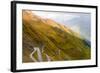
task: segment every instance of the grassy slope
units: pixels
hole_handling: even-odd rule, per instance
[[[23,17],[23,50],[24,48],[23,53],[23,62],[32,62],[30,58],[29,59],[29,55],[32,51],[31,49],[33,45],[36,46],[40,46],[41,44],[45,45],[43,53],[43,58],[45,62],[46,60],[45,54],[48,54],[52,60],[52,61],[67,60],[74,60],[89,59],[90,57],[90,47],[85,44],[82,39],[75,36],[74,34],[75,33],[70,30],[68,30],[68,32],[61,28],[63,27],[60,27],[62,26],[56,27],[51,26],[56,24],[58,25],[61,25],[56,23],[54,24],[49,24],[50,23],[46,21],[48,20],[43,19],[35,18],[36,17],[30,18],[30,16],[29,16],[30,20],[24,19]],[[37,56],[35,53],[34,57],[37,58]],[[28,16],[27,14],[23,14],[27,16]],[[33,19],[38,19],[36,20]],[[50,21],[53,22],[55,21]],[[65,28],[67,29],[66,26]]]

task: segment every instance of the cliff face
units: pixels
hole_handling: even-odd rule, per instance
[[[47,60],[54,61],[58,61],[71,60],[75,60],[90,59],[90,47],[87,45],[86,44],[84,40],[78,35],[78,38],[75,33],[76,32],[74,32],[69,28],[50,19],[46,19],[45,17],[45,19],[34,14],[30,11],[23,11],[23,20],[22,18],[23,22],[23,61],[24,63],[29,62],[34,62],[30,57],[29,55],[34,51],[33,47],[39,47],[41,54],[43,60],[41,61],[49,61]],[[36,51],[32,56],[33,57],[38,61],[38,56]]]

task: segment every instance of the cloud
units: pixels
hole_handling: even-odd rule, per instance
[[[43,18],[48,18],[53,20],[59,23],[69,26],[70,28],[78,33],[80,33],[85,39],[90,40],[91,34],[90,36],[91,32],[91,15],[88,13],[76,13],[72,12],[74,13],[70,12],[65,12],[67,13],[63,12],[65,13],[61,12],[57,12],[43,11],[31,11],[34,13],[39,16]]]
[[[68,13],[56,12],[52,12],[40,11],[32,11],[32,12],[41,17],[46,18],[54,19],[54,20],[59,22],[60,21],[67,21],[72,19],[76,17],[80,17],[76,15],[71,14],[73,13]],[[62,18],[63,18],[63,19],[62,20]]]

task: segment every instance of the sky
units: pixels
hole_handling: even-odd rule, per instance
[[[51,11],[53,12],[49,11],[31,11],[34,13],[39,16],[43,18],[48,18],[53,20],[64,25],[69,27],[74,31],[78,33],[87,40],[90,41],[91,39],[90,40],[91,37],[91,33],[90,35],[91,31],[91,14],[89,13],[83,13],[69,12],[55,12]]]

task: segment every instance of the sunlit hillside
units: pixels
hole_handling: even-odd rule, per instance
[[[23,59],[22,59],[24,63],[33,62],[37,61],[37,62],[41,61],[37,58],[39,58],[38,51],[34,52],[34,54],[32,54],[32,57],[36,60],[32,60],[32,58],[30,58],[30,54],[36,49],[33,48],[37,47],[39,48],[40,54],[42,58],[42,60],[43,62],[48,61],[57,61],[78,60],[89,59],[91,58],[90,53],[91,55],[90,51],[90,47],[84,39],[80,38],[82,37],[78,35],[80,34],[76,34],[74,30],[73,32],[70,28],[58,23],[51,19],[43,18],[39,16],[38,16],[30,11],[23,11],[23,20],[22,18],[23,24]]]

